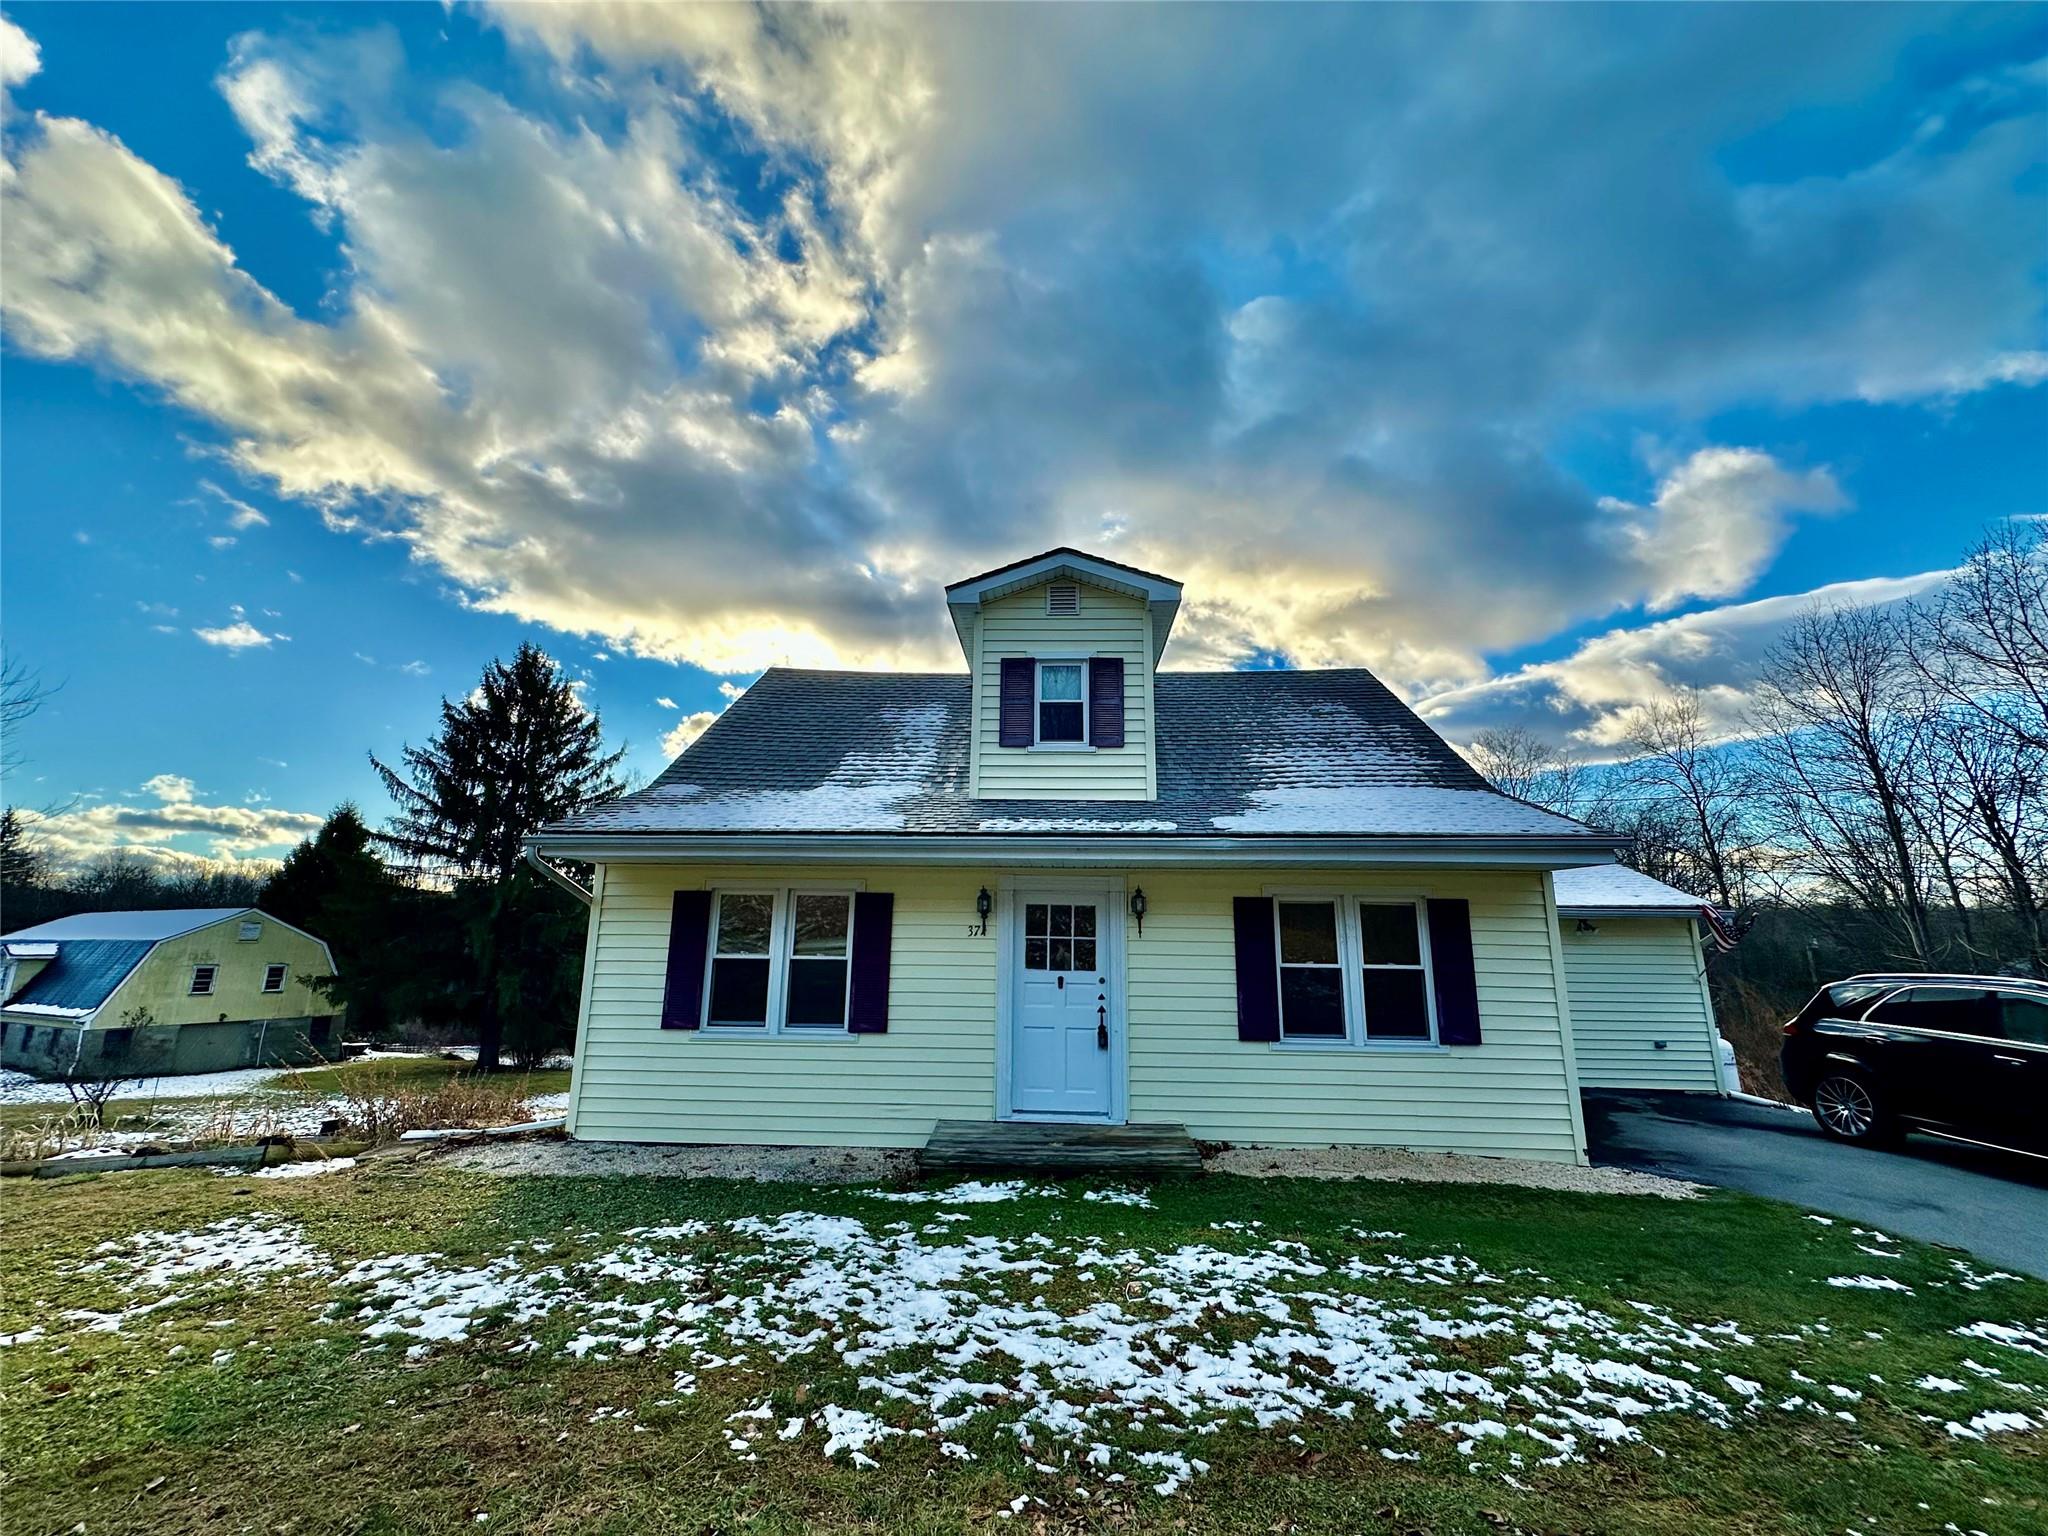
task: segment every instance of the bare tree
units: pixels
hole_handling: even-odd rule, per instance
[[[1923,969],[1933,962],[1925,849],[1912,809],[1921,771],[1918,683],[1898,616],[1879,608],[1834,608],[1807,613],[1792,624],[1767,656],[1753,709],[1760,797],[1775,833],[1808,876],[1832,888],[1884,923],[1894,933],[1902,958]]]
[[[25,760],[18,743],[18,728],[39,710],[52,690],[43,684],[40,676],[13,657],[0,656],[0,775],[11,774]]]
[[[1985,535],[1924,615],[1913,650],[1915,664],[1947,700],[1979,715],[1986,723],[2035,753],[2048,753],[2048,522],[2000,523]]]
[[[1500,792],[1570,817],[1578,815],[1588,795],[1586,767],[1573,753],[1547,742],[1523,726],[1491,729],[1474,738],[1468,755],[1476,770]]]
[[[1748,877],[1755,861],[1757,837],[1747,810],[1748,774],[1735,755],[1717,740],[1695,691],[1684,690],[1669,699],[1640,706],[1627,718],[1629,758],[1618,775],[1640,798],[1663,802],[1666,810],[1661,824],[1675,845],[1670,851],[1680,877],[1670,882],[1714,899],[1725,910],[1748,904]]]

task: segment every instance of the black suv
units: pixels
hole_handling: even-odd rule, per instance
[[[1841,1141],[1868,1143],[1892,1139],[1907,1127],[1955,1140],[2048,1156],[2048,983],[2008,978],[1924,975],[1862,975],[1824,987],[1784,1029],[1781,1065],[1786,1087],[1812,1111],[1823,1133]]]

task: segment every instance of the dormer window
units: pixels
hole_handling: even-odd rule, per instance
[[[1046,587],[1046,613],[1053,616],[1073,616],[1079,614],[1081,603],[1079,584],[1068,582],[1055,582]]]
[[[1085,667],[1083,661],[1040,661],[1037,665],[1037,743],[1042,744],[1063,744],[1080,745],[1087,742]]]

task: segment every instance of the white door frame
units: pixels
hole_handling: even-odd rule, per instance
[[[1127,1122],[1129,1057],[1124,918],[1125,884],[1124,878],[1085,874],[1068,877],[1050,874],[1000,877],[998,884],[996,1120],[1005,1121],[1122,1125]],[[1013,1108],[1012,1064],[1018,993],[1022,980],[1022,910],[1025,900],[1068,893],[1098,898],[1098,956],[1108,980],[1110,1054],[1108,1113],[1100,1118],[1019,1114]]]

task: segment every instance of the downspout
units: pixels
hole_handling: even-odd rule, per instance
[[[591,892],[545,860],[530,844],[523,850],[523,858],[527,863],[554,883],[574,896],[587,907],[593,904],[593,897]]]

